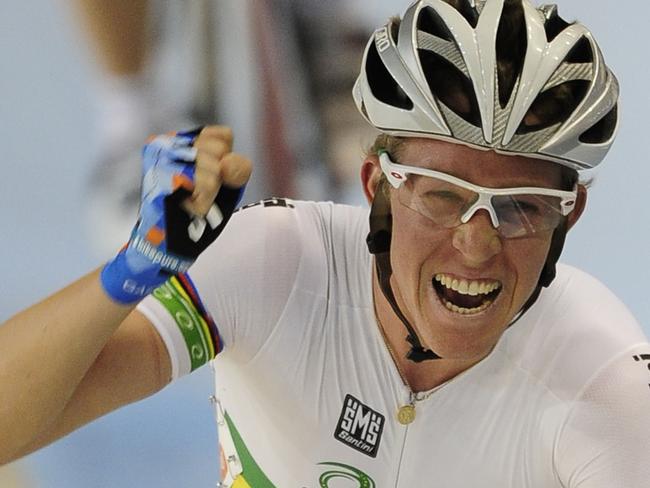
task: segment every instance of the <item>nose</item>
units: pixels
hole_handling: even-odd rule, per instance
[[[502,241],[497,229],[493,226],[491,218],[487,210],[481,209],[476,211],[467,223],[461,224],[454,229],[453,240],[453,245],[464,257],[468,266],[478,266],[483,264],[502,251]]]

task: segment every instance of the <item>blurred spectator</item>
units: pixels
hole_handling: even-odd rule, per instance
[[[0,488],[35,488],[36,486],[28,475],[15,463],[0,467]]]
[[[248,200],[273,195],[350,201],[346,188],[357,184],[356,168],[347,162],[356,159],[373,132],[366,127],[350,102],[350,93],[367,35],[367,27],[357,24],[357,6],[349,0],[322,2],[311,0],[205,0],[169,5],[148,0],[105,2],[98,0],[74,0],[74,5],[97,59],[98,144],[100,153],[90,189],[89,219],[104,222],[105,233],[91,235],[94,246],[102,256],[108,256],[127,239],[137,206],[139,186],[139,148],[148,134],[215,121],[232,126],[238,136],[237,147],[257,162],[256,173],[247,193]]]

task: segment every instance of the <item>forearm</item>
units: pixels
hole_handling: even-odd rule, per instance
[[[0,327],[0,464],[6,462],[47,428],[61,413],[106,343],[133,307],[117,305],[108,298],[102,289],[99,280],[99,272],[95,271],[41,302],[16,315]]]
[[[143,197],[138,220],[128,244],[101,271],[97,270],[49,298],[17,315],[0,327],[0,464],[26,453],[116,408],[157,391],[169,380],[171,366],[164,344],[145,317],[136,313],[125,320],[137,302],[166,280],[169,275],[184,271],[219,234],[235,209],[251,170],[250,161],[232,152],[232,133],[227,127],[213,126],[202,129],[154,138],[145,147],[143,158]]]

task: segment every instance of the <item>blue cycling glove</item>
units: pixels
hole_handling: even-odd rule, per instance
[[[196,152],[193,144],[201,129],[187,132],[180,132],[175,135],[159,136],[150,141],[143,149],[143,184],[139,217],[126,246],[101,271],[101,284],[111,298],[120,304],[131,304],[140,300],[172,275],[185,272],[198,256],[221,232],[239,203],[245,189],[222,186],[208,214],[204,217],[192,216],[182,208],[181,203],[193,193]]]

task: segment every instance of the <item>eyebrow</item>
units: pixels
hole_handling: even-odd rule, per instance
[[[396,164],[400,164],[406,166],[410,166],[437,171],[462,179],[465,181],[481,186],[477,183],[464,177],[459,176],[453,173],[432,167],[441,161],[430,151],[424,161],[417,161],[416,163],[408,162],[402,162],[403,153],[405,148],[399,145],[393,152],[385,150],[379,152],[383,152],[387,153],[391,161]],[[556,176],[558,182],[549,184],[519,179],[525,177],[519,176],[514,176],[514,182],[509,182],[493,188],[506,188],[535,187],[570,191],[565,188],[564,180],[561,170]],[[474,160],[464,158],[461,160],[453,159],[452,164],[459,164],[463,166],[469,166],[477,164]],[[442,161],[442,163],[448,163],[448,161]]]
[[[498,186],[488,185],[483,182],[477,182],[471,179],[446,171],[427,166],[399,163],[405,166],[412,166],[423,169],[427,169],[440,172],[460,179],[466,182],[479,186],[496,189],[503,188],[523,188],[528,187],[545,188],[557,190],[563,190],[561,178],[560,176],[556,185],[529,179],[523,179],[523,176],[513,176],[511,180],[499,183]],[[426,176],[413,173],[409,173],[414,177],[421,177],[426,178]]]

